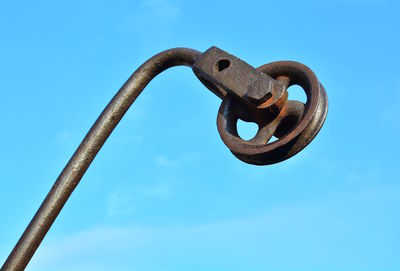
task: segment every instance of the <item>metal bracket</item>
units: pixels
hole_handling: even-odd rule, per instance
[[[284,102],[287,97],[284,87],[280,82],[275,80],[266,74],[259,71],[242,60],[216,47],[212,47],[204,52],[194,64],[192,68],[195,74],[204,85],[222,99],[229,95],[235,97],[240,101],[252,107],[260,109],[266,109],[282,100],[280,104]]]

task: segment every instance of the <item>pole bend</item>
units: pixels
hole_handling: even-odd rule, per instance
[[[191,67],[202,53],[195,50],[186,48],[176,48],[164,51],[150,58],[135,71],[115,95],[97,119],[57,179],[38,210],[1,268],[0,271],[15,271],[24,270],[66,202],[80,181],[84,174],[107,139],[129,108],[149,82],[157,75],[170,67],[183,65]]]

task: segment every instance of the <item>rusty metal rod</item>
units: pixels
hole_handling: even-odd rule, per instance
[[[91,128],[55,182],[45,199],[1,268],[1,271],[12,271],[24,270],[38,247],[58,215],[98,152],[113,130],[129,108],[147,84],[157,75],[170,67],[182,65],[191,67],[194,63],[201,53],[195,50],[184,48],[176,48],[161,52],[148,60],[135,71],[112,99]]]

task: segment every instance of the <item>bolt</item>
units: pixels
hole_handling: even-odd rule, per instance
[[[263,103],[268,100],[272,97],[273,83],[274,83],[272,79],[270,80],[256,80],[251,83],[248,88],[245,97],[252,104],[257,106]]]

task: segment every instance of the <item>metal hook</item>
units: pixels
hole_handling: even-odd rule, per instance
[[[326,117],[327,107],[326,93],[310,69],[298,63],[287,62],[273,63],[255,69],[243,61],[215,47],[212,47],[204,53],[185,48],[177,48],[164,51],[152,57],[139,67],[124,84],[102,112],[62,171],[38,210],[3,265],[0,270],[24,270],[66,202],[102,146],[132,104],[150,81],[157,75],[170,67],[182,65],[191,67],[200,80],[212,91],[223,100],[217,119],[218,130],[224,142],[239,159],[252,164],[267,164],[279,162],[295,154],[305,147],[319,131]],[[247,118],[256,120],[260,128],[255,140],[244,141],[237,135],[236,124],[238,118]],[[305,90],[310,101],[303,106],[287,100],[287,87],[292,83],[301,85]],[[273,134],[279,135],[280,140],[271,144],[266,144]]]

